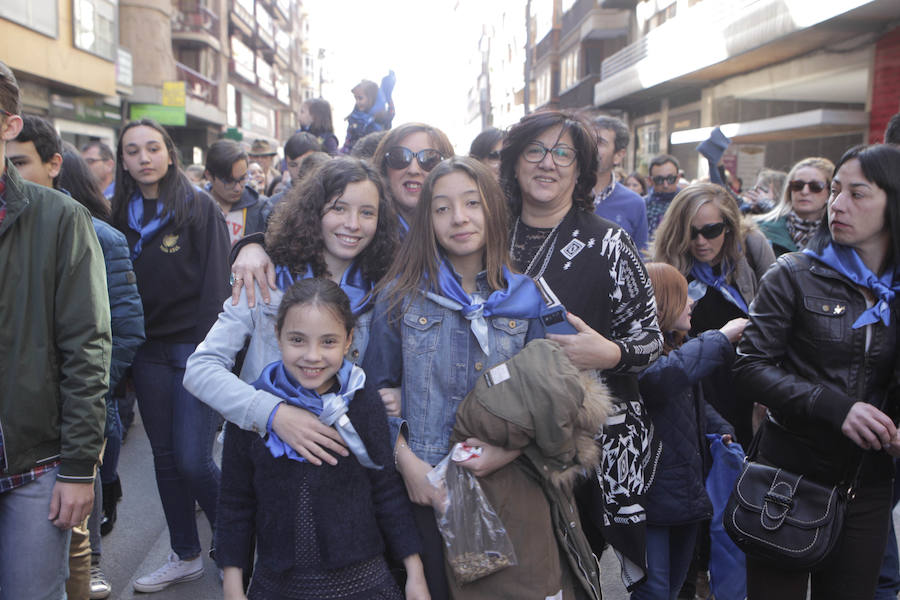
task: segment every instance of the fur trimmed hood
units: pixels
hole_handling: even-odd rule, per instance
[[[459,442],[472,436],[490,444],[510,449],[520,449],[542,476],[559,489],[571,489],[577,479],[600,464],[600,449],[595,440],[610,409],[611,399],[606,387],[590,372],[580,372],[571,363],[557,344],[543,338],[531,342],[512,359],[486,371],[459,407],[452,438]]]

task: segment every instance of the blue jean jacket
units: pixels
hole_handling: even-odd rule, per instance
[[[388,304],[383,297],[379,298],[373,311],[369,345],[363,365],[366,375],[378,389],[401,386],[402,405],[400,418],[389,417],[393,443],[403,429],[410,449],[419,457],[433,466],[448,454],[450,434],[455,421],[457,408],[480,376],[488,369],[513,357],[533,337],[542,337],[542,330],[535,320],[489,317],[489,356],[483,353],[470,328],[469,322],[459,312],[443,307],[421,295],[405,298],[400,308],[391,314],[387,314]],[[490,292],[483,272],[475,282],[485,296]]]
[[[281,359],[275,331],[277,311],[284,292],[277,290],[270,291],[271,302],[267,304],[261,301],[261,292],[257,286],[256,296],[258,300],[253,308],[248,307],[245,289],[242,289],[239,304],[233,307],[230,298],[225,300],[222,311],[204,340],[188,360],[184,380],[185,388],[238,427],[265,435],[269,416],[282,399],[267,392],[254,389],[251,383],[257,379],[266,365]],[[347,359],[356,364],[362,363],[369,337],[369,328],[372,310],[357,317],[352,344],[346,355]],[[237,355],[250,339],[239,378],[232,373]]]

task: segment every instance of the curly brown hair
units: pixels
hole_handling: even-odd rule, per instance
[[[393,209],[386,199],[383,183],[377,171],[365,161],[350,157],[341,157],[325,162],[304,178],[302,185],[289,189],[283,202],[279,203],[271,217],[265,237],[266,247],[274,264],[287,266],[293,274],[302,275],[310,265],[314,277],[330,277],[324,258],[324,242],[321,226],[322,217],[342,195],[349,184],[366,181],[373,182],[378,192],[378,217],[376,230],[372,242],[357,256],[357,263],[363,275],[373,283],[381,279],[390,265],[398,242],[397,219]]]

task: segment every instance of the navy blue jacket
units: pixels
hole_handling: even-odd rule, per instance
[[[110,225],[93,217],[93,224],[99,240],[105,262],[108,293],[110,304],[112,336],[112,349],[110,367],[109,390],[116,388],[145,338],[144,330],[143,309],[130,256],[130,250],[125,236]]]
[[[662,452],[655,479],[645,499],[645,505],[648,523],[654,525],[678,525],[712,518],[712,506],[705,489],[705,478],[711,463],[708,447],[705,437],[706,433],[734,434],[733,428],[703,399],[700,381],[718,368],[729,368],[735,357],[734,349],[724,334],[717,330],[710,330],[688,340],[680,347],[661,357],[639,375],[640,392],[654,425],[656,437],[662,441]]]
[[[295,554],[295,538],[313,534],[297,525],[295,501],[303,487],[307,487],[313,504],[316,539],[319,545],[319,561],[324,568],[332,570],[373,558],[383,553],[386,541],[391,555],[398,560],[420,552],[420,541],[405,488],[395,468],[386,415],[377,390],[368,380],[350,403],[347,415],[360,435],[372,460],[384,468],[377,470],[363,468],[354,456],[338,457],[336,466],[318,466],[281,457],[274,458],[258,433],[242,430],[231,423],[227,424],[222,463],[222,475],[216,526],[216,553],[219,567],[236,566],[248,569],[252,536],[256,533],[258,561],[272,571],[283,573],[301,562]]]

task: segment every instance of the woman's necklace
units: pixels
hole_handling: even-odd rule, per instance
[[[558,229],[562,222],[562,220],[554,226],[542,243],[524,271],[524,274],[536,279],[541,278],[547,267],[552,256],[558,234]],[[522,217],[517,217],[512,234],[510,242],[510,255],[512,255],[518,234],[518,227]],[[546,249],[546,255],[537,274],[532,274],[533,267]]]

